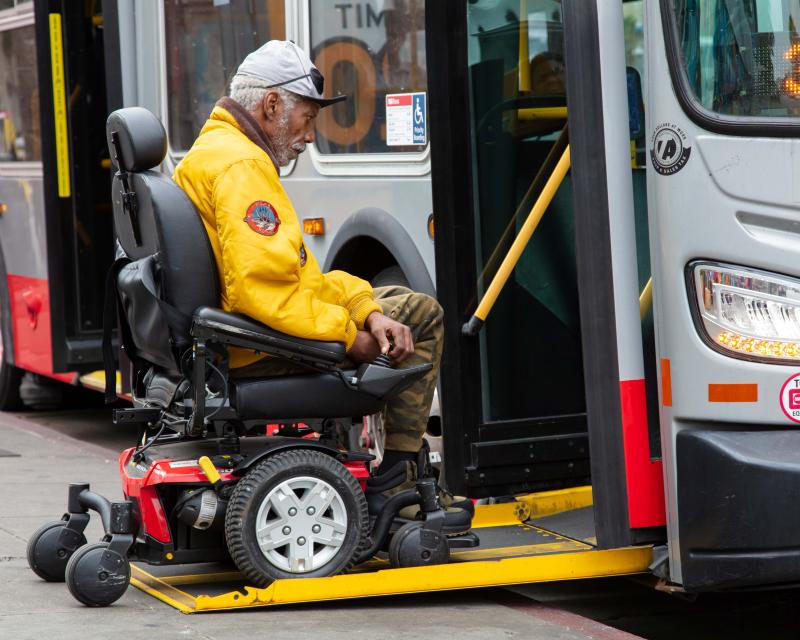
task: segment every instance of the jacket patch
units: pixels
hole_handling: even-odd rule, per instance
[[[300,266],[302,267],[306,265],[307,259],[307,253],[305,248],[304,243],[301,243],[299,251],[300,262]]]
[[[248,208],[244,220],[253,231],[265,236],[272,236],[277,233],[281,222],[277,212],[271,204],[265,201],[254,201]]]

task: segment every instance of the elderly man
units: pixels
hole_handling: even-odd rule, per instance
[[[270,41],[244,59],[231,83],[229,95],[218,102],[189,152],[176,168],[174,180],[186,192],[202,216],[220,272],[223,310],[247,315],[285,333],[304,338],[345,343],[349,360],[356,363],[370,362],[383,353],[395,364],[433,362],[432,372],[388,403],[385,412],[386,450],[377,474],[368,482],[367,497],[371,512],[376,512],[393,493],[413,485],[418,469],[427,467],[427,451],[422,442],[437,378],[442,346],[442,310],[434,298],[399,287],[372,289],[368,282],[341,271],[322,273],[312,253],[305,247],[297,215],[280,181],[279,168],[296,159],[315,138],[315,120],[320,109],[346,97],[323,98],[324,79],[303,50],[289,41]],[[238,378],[288,375],[304,372],[293,363],[231,348],[231,375]],[[472,503],[449,500],[445,530],[453,534],[469,528]]]

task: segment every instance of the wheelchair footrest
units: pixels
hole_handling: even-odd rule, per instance
[[[451,550],[455,549],[474,548],[480,546],[480,539],[474,532],[470,531],[460,535],[447,538],[448,545]]]

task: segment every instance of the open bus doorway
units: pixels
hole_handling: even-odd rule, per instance
[[[597,326],[595,312],[587,301],[612,285],[590,263],[598,258],[576,239],[591,237],[590,222],[578,219],[572,171],[557,186],[545,212],[477,336],[465,334],[460,325],[474,312],[558,164],[570,151],[585,157],[586,125],[577,121],[569,128],[567,119],[595,97],[587,86],[585,60],[569,69],[582,54],[574,34],[586,32],[587,22],[570,6],[550,0],[495,2],[463,2],[464,6],[454,23],[463,20],[464,32],[452,34],[451,52],[466,42],[464,59],[449,59],[449,66],[463,65],[467,72],[465,82],[438,96],[440,102],[460,98],[469,102],[468,118],[432,116],[432,125],[449,129],[455,143],[447,150],[434,148],[434,203],[438,221],[437,246],[438,292],[448,314],[442,400],[446,475],[453,491],[483,498],[591,485],[603,508],[600,517],[589,507],[569,514],[569,529],[553,529],[602,546],[664,540],[663,514],[629,527],[622,438],[614,429],[614,415],[589,408],[590,396],[615,394],[619,403],[621,386],[589,377],[602,349],[617,349],[609,331],[586,342]],[[597,104],[599,130],[605,126],[603,118],[625,123],[632,192],[633,281],[644,291],[650,278],[644,150],[643,67],[643,2],[626,3],[619,35],[626,43],[618,74],[626,101],[616,104],[616,114]],[[644,301],[639,325],[630,329],[647,361],[641,386],[642,412],[636,422],[649,446],[648,460],[659,459],[657,388],[651,307]],[[457,174],[467,193],[454,197],[436,188]],[[471,132],[468,140],[456,133],[463,128]],[[604,469],[594,478],[595,463]]]
[[[57,372],[89,372],[101,361],[100,344],[105,274],[113,259],[113,225],[108,190],[111,167],[103,129],[97,125],[105,120],[106,114],[121,103],[121,70],[106,68],[106,40],[111,39],[109,49],[113,52],[117,47],[116,20],[108,20],[112,33],[106,34],[106,10],[116,3],[94,1],[72,3],[37,0],[35,4],[37,19],[37,51],[43,110],[42,128],[45,133],[44,175],[50,309],[52,318],[52,341],[53,369]],[[107,77],[111,83],[111,91],[107,91]]]

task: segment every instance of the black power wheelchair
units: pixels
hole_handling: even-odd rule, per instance
[[[338,366],[345,358],[344,344],[300,339],[276,331],[250,318],[220,311],[218,276],[209,241],[198,213],[184,192],[167,176],[156,170],[166,155],[166,134],[159,120],[146,109],[135,107],[112,112],[107,122],[107,139],[115,170],[112,193],[118,257],[108,276],[105,340],[107,396],[114,397],[115,363],[111,337],[114,315],[118,316],[120,341],[130,365],[133,408],[114,410],[114,422],[139,424],[140,443],[119,455],[124,501],[112,502],[91,490],[88,482],[69,485],[67,513],[60,520],[46,523],[29,539],[28,562],[35,574],[48,581],[66,581],[71,593],[86,606],[106,606],[120,598],[130,584],[130,560],[159,565],[232,560],[250,584],[263,587],[278,579],[335,576],[387,549],[393,566],[414,566],[447,562],[451,546],[476,546],[474,533],[448,539],[441,530],[444,517],[433,478],[421,478],[414,488],[397,493],[370,519],[363,489],[374,457],[359,447],[361,416],[379,412],[387,401],[430,370],[431,364],[394,370],[387,359],[348,370]],[[297,362],[309,373],[279,378],[232,380],[225,367],[228,345]],[[88,545],[84,533],[91,510],[99,514],[105,533],[100,542]],[[425,519],[397,526],[397,512],[416,503]]]

